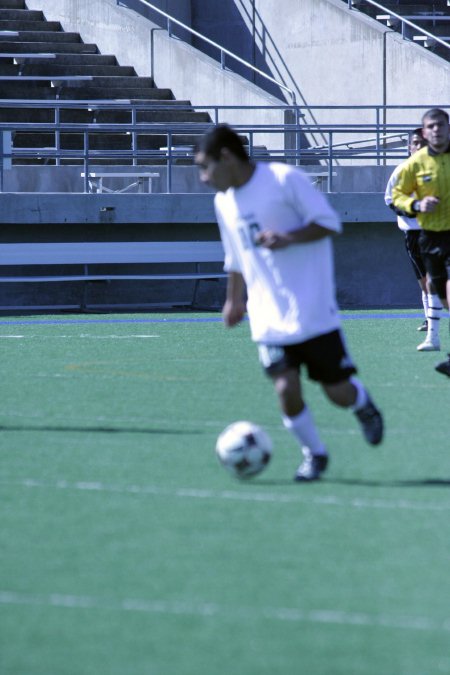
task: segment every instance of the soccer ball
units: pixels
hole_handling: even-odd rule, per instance
[[[235,477],[243,479],[254,476],[264,470],[270,461],[272,454],[272,442],[270,437],[260,426],[248,421],[238,421],[227,426],[218,437],[215,450],[221,464]]]

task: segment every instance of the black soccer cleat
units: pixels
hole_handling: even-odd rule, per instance
[[[440,363],[435,366],[435,370],[440,373],[441,373],[450,377],[450,354],[448,354],[448,358],[447,360]]]
[[[322,455],[324,454],[316,455],[310,454],[306,455],[302,463],[299,467],[293,479],[298,482],[309,482],[319,480],[322,473],[326,470],[329,460],[328,455]]]
[[[382,442],[384,429],[383,420],[381,413],[376,407],[370,398],[369,399],[365,406],[356,411],[355,414],[361,425],[364,437],[369,444],[376,445]]]
[[[417,328],[417,331],[422,332],[427,332],[428,328],[428,321],[425,319],[421,325]]]

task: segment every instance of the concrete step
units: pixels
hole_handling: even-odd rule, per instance
[[[106,133],[90,133],[89,138],[89,146],[91,150],[132,150],[132,138],[130,134]],[[13,143],[15,148],[50,148],[55,147],[55,135],[50,133],[16,132]],[[167,136],[163,134],[140,134],[137,138],[137,148],[143,150],[159,150],[167,146]],[[84,134],[70,133],[61,133],[60,138],[60,147],[64,150],[82,150],[84,146]],[[198,139],[198,135],[174,135],[172,139],[172,145],[176,150],[177,146],[184,148],[194,146]]]
[[[0,75],[9,76],[18,76],[19,72],[19,66],[14,64],[11,62],[6,62],[6,64],[4,59],[0,60]]]
[[[428,32],[442,39],[448,38],[450,35],[450,21],[446,21],[445,24],[443,21],[441,24],[433,26],[428,22],[416,22],[419,26],[423,28]],[[421,34],[413,30],[414,35],[421,35]],[[423,36],[424,38],[427,36]]]
[[[45,18],[43,12],[38,10],[34,10],[11,8],[2,8],[0,5],[0,21],[45,21]]]
[[[108,65],[69,65],[56,63],[53,59],[44,63],[24,64],[21,69],[21,74],[25,75],[40,76],[48,75],[52,76],[57,75],[90,75],[95,76],[100,80],[107,80],[110,78],[124,80],[124,84],[130,80],[145,80],[144,86],[153,86],[153,80],[150,78],[138,78],[134,68],[130,66]]]
[[[392,0],[387,0],[387,2],[379,3],[385,6],[390,5],[396,5],[403,10],[404,6],[411,6],[415,7],[426,4],[430,12],[435,10],[444,9],[448,8],[448,4],[447,0],[429,0],[427,3],[423,0],[396,0],[395,2]]]
[[[172,91],[168,89],[148,88],[123,88],[87,87],[84,82],[81,86],[62,86],[60,93],[60,99],[67,100],[100,100],[104,99],[129,100],[173,100],[173,95]]]
[[[121,100],[150,101],[158,100],[162,102],[173,100],[173,93],[170,89],[147,88],[106,88],[86,87],[84,82],[79,86],[68,86],[63,84],[57,87],[49,87],[46,80],[37,82],[2,82],[0,97],[4,99],[10,98],[15,99],[55,99],[57,94],[61,100],[84,100],[88,101],[103,100]]]
[[[8,82],[3,82],[0,91],[0,97],[3,99],[22,99],[27,100],[32,99],[55,100],[57,93],[57,89],[53,87],[49,87],[45,81],[43,82],[28,82],[24,83]]]
[[[82,86],[88,88],[112,90],[117,93],[116,89],[128,89],[145,90],[154,88],[154,83],[152,78],[138,77],[139,76],[129,77],[114,76],[108,77],[96,77],[95,75],[92,81],[82,81],[74,86]]]
[[[96,44],[91,44],[78,42],[70,43],[52,43],[50,46],[48,42],[40,42],[6,41],[0,40],[0,53],[42,53],[81,54],[98,54],[98,48]]]
[[[25,0],[0,0],[0,8],[7,9],[25,9]]]
[[[211,123],[210,115],[206,112],[199,112],[192,110],[178,110],[178,101],[170,101],[171,109],[137,111],[137,123],[158,123],[162,124],[189,123]],[[61,109],[60,114],[60,122],[65,123],[86,124],[90,123],[109,124],[131,124],[131,111],[123,110],[95,110],[87,109]],[[40,108],[14,108],[0,108],[0,123],[53,123],[56,115],[52,109]]]
[[[45,108],[0,108],[0,123],[28,123],[32,124],[43,123],[53,123],[55,119],[55,114],[54,110]],[[64,123],[73,123],[86,124],[94,122],[94,111],[87,109],[64,109],[60,111],[60,121]]]
[[[115,92],[118,88],[127,89],[155,89],[155,84],[151,77],[138,77],[137,75],[133,77],[94,77],[93,81],[88,81],[76,86],[82,86],[87,88],[102,89],[114,89]]]
[[[414,6],[406,5],[401,6],[390,2],[386,2],[380,3],[387,11],[381,9],[375,6],[369,5],[366,2],[356,6],[366,14],[372,17],[383,16],[387,15],[390,11],[401,16],[408,14],[421,14],[425,15],[431,12],[429,5],[422,3]]]
[[[137,123],[181,123],[185,122],[192,123],[196,122],[203,123],[207,123],[211,122],[210,115],[206,112],[201,112],[173,109],[175,110],[166,110],[162,111],[154,110],[137,111],[136,118]],[[113,124],[124,124],[131,123],[131,112],[119,110],[100,110],[95,113],[95,120],[98,123]]]
[[[435,44],[429,47],[428,50],[429,51],[446,60],[450,62],[450,49],[438,44],[439,43],[435,43]]]
[[[95,66],[99,65],[104,66],[108,66],[119,65],[115,56],[114,55],[92,54],[56,54],[55,58],[47,59],[35,59],[32,57],[26,59],[26,64],[46,64],[62,66],[64,65],[73,66]]]
[[[47,43],[47,51],[52,51],[52,48],[55,43],[78,43],[82,42],[80,35],[76,32],[52,31],[20,31],[15,42],[28,43]]]
[[[61,31],[62,29],[61,23],[56,21],[18,21],[0,20],[0,31],[8,30],[11,31],[39,31],[43,32],[54,31]]]
[[[131,150],[131,136],[126,134],[96,134],[92,133],[89,138],[89,146],[91,150],[102,149],[118,149]],[[15,134],[13,144],[15,148],[55,148],[55,135],[50,133],[25,133],[19,132]],[[71,133],[62,133],[60,136],[60,148],[66,150],[82,150],[84,146],[84,138],[83,134]]]

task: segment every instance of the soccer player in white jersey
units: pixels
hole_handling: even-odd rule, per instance
[[[328,453],[315,425],[311,412],[302,397],[300,374],[302,366],[306,367],[310,378],[320,382],[326,395],[336,405],[353,410],[361,425],[366,440],[373,445],[381,443],[383,435],[383,419],[361,381],[355,377],[356,369],[345,346],[335,294],[332,235],[342,231],[339,219],[322,194],[313,187],[304,173],[294,167],[280,163],[252,163],[240,138],[228,125],[218,125],[199,142],[195,156],[201,180],[216,188],[215,208],[225,253],[224,267],[228,274],[226,298],[223,310],[223,320],[229,328],[239,324],[247,311],[253,340],[257,343],[261,365],[272,380],[279,398],[284,426],[292,433],[302,449],[303,459],[295,475],[295,481],[318,480],[328,465]]]
[[[439,326],[442,309],[442,304],[434,289],[432,282],[427,279],[425,264],[421,254],[419,241],[421,229],[416,217],[412,217],[394,206],[392,198],[392,190],[397,183],[404,163],[403,162],[395,168],[388,181],[385,192],[385,203],[397,213],[397,222],[399,229],[404,232],[405,247],[421,290],[422,300],[425,316],[425,322],[417,329],[427,331],[427,335],[424,341],[416,347],[418,351],[440,351]],[[422,134],[422,128],[416,128],[409,134],[408,145],[410,155],[412,155],[427,144]]]

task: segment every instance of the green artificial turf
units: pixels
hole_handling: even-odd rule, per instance
[[[2,390],[0,409],[0,486],[2,498],[0,586],[0,672],[5,675],[421,675],[450,673],[450,506],[449,379],[435,372],[433,365],[446,354],[417,353],[419,319],[396,313],[395,317],[345,313],[344,329],[361,377],[386,416],[386,441],[377,449],[366,445],[352,413],[332,407],[317,385],[305,380],[305,393],[332,459],[324,481],[306,486],[291,481],[300,459],[296,444],[282,426],[273,387],[261,372],[247,324],[225,331],[217,315],[173,314],[5,318],[0,323]],[[215,438],[228,423],[245,418],[263,425],[273,438],[275,451],[267,471],[250,481],[236,481],[220,466],[214,454]],[[443,348],[450,348],[446,320],[442,327]]]

